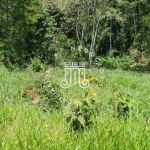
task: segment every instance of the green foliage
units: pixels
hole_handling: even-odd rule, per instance
[[[131,68],[132,63],[133,63],[132,59],[128,56],[124,56],[122,57],[97,57],[94,62],[94,65],[98,67],[101,67],[99,66],[109,69],[117,69],[119,68],[125,70],[130,70]]]
[[[62,109],[63,99],[62,95],[60,91],[60,87],[55,83],[50,80],[52,79],[48,79],[42,78],[44,79],[39,78],[39,79],[35,81],[35,88],[40,97],[41,101],[41,103],[42,107],[46,109],[47,108],[60,110]]]
[[[100,85],[98,84],[101,84],[101,81],[96,78],[91,77],[90,79],[87,79],[87,82],[90,82],[91,86],[92,87],[87,88],[84,92],[85,96],[84,98],[80,100],[76,100],[75,97],[72,101],[71,99],[70,101],[64,109],[64,113],[67,117],[66,121],[69,123],[71,129],[72,129],[75,131],[79,131],[93,126],[96,118],[98,114],[100,103],[97,99],[98,99],[97,94],[98,92],[96,87]]]
[[[0,149],[4,150],[35,149],[45,150],[50,149],[65,150],[69,149],[73,150],[78,149],[101,150],[105,149],[109,150],[120,149],[136,149],[144,149],[148,150],[150,146],[149,140],[150,120],[150,104],[149,102],[150,98],[149,94],[150,84],[147,83],[150,79],[149,73],[143,73],[128,71],[106,69],[105,72],[106,81],[105,85],[102,89],[98,88],[99,92],[97,92],[98,96],[96,98],[91,95],[96,102],[98,98],[102,103],[102,107],[100,107],[100,112],[93,121],[94,125],[92,128],[88,128],[82,132],[70,132],[69,125],[65,120],[66,118],[61,111],[47,111],[43,112],[40,107],[36,107],[30,104],[30,102],[24,101],[22,97],[24,87],[39,78],[39,73],[33,72],[30,67],[29,69],[10,72],[2,66],[0,66],[0,129]],[[114,88],[114,84],[115,82],[127,89],[121,89],[121,87],[117,86],[118,90],[123,93],[122,96],[126,96],[130,101],[133,94],[134,103],[134,107],[132,115],[127,119],[112,117],[109,112],[111,106],[108,102]],[[52,79],[59,85],[60,78],[65,76],[63,70],[58,68],[53,70]],[[99,69],[94,68],[86,70],[92,75],[98,78],[99,76]],[[67,93],[68,99],[72,99],[73,95]],[[78,94],[82,94],[83,90],[78,88]],[[65,89],[61,89],[63,96],[66,94]],[[124,91],[130,92],[131,96],[128,97]],[[92,86],[96,88],[96,84],[93,81]],[[71,89],[75,89],[74,85]],[[39,79],[43,79],[43,75],[42,77]],[[89,101],[93,102],[89,98]]]
[[[85,1],[87,0],[80,1],[78,0],[72,1],[66,0],[64,1],[60,0],[54,1],[50,0],[42,1],[37,0],[27,1],[19,0],[13,1],[7,0],[9,1],[2,1],[0,8],[0,54],[2,57],[0,60],[8,67],[12,65],[17,66],[26,67],[32,58],[37,57],[45,64],[50,64],[54,66],[61,66],[62,63],[68,61],[83,61],[90,62],[94,59],[93,55],[98,56],[107,56],[108,52],[111,57],[119,54],[122,56],[126,55],[132,49],[136,49],[142,52],[149,52],[150,46],[149,37],[150,39],[149,24],[149,13],[150,3],[146,0],[130,1],[128,0],[124,1],[120,0],[110,1],[98,0],[95,4],[94,0]],[[119,68],[114,58],[105,58],[108,60],[104,63],[107,68]],[[82,46],[81,51],[82,56],[79,57],[80,53],[78,50],[78,46]],[[127,69],[130,67],[125,63],[123,68]],[[85,48],[89,50],[87,54],[84,50]],[[75,47],[75,49],[71,51],[71,47]]]
[[[32,38],[35,32],[36,24],[41,16],[39,1],[35,0],[31,1],[27,1],[25,2],[21,0],[19,1],[10,1],[10,0],[6,2],[1,2],[4,7],[0,7],[0,11],[2,11],[2,14],[0,18],[1,26],[4,29],[0,30],[3,46],[2,47],[2,48],[4,52],[4,57],[3,61],[6,66],[8,66],[8,63],[19,66],[23,67],[27,65],[25,64],[28,63],[30,58],[32,57],[33,45],[31,44]],[[8,8],[7,10],[4,8]]]
[[[106,57],[98,59],[100,60],[99,64],[100,62],[101,66],[106,68],[113,69],[117,69],[119,66],[117,59],[114,57],[110,58],[112,57]]]
[[[24,88],[23,93],[23,98],[27,101],[29,101],[33,103],[33,104],[37,104],[45,110],[49,110],[47,109],[53,110],[53,109],[57,110],[61,110],[63,105],[63,100],[64,100],[62,95],[60,89],[59,85],[53,81],[50,77],[50,73],[49,72],[45,74],[47,75],[42,75],[34,80],[29,80]]]
[[[0,63],[3,61],[4,57],[4,51],[2,49],[3,45],[4,44],[0,43]]]
[[[150,27],[150,13],[145,15],[144,14],[143,18],[148,26]]]
[[[65,107],[64,112],[68,116],[67,119],[66,119],[70,126],[70,128],[76,131],[80,131],[81,130],[86,128],[84,127],[90,127],[92,126],[97,113],[98,103],[93,99],[89,99],[87,96],[84,100],[72,101]]]
[[[146,65],[146,70],[150,71],[150,59]]]
[[[36,57],[35,56],[32,60],[31,58],[31,64],[33,71],[38,72],[40,72],[42,70],[43,66],[43,65],[40,59]]]
[[[125,94],[124,89],[123,91],[123,86],[121,85],[115,84],[113,88],[113,96],[110,101],[110,104],[112,104],[114,113],[114,115],[118,117],[121,117],[125,116],[125,117],[129,116],[129,114],[131,111],[132,106],[133,108],[132,104],[132,100],[129,94]]]
[[[122,68],[124,70],[131,70],[131,65],[132,65],[134,61],[128,56],[124,55],[122,58],[118,58],[119,68]]]

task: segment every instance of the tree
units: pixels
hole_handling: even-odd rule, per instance
[[[27,60],[28,61],[32,54],[32,47],[30,44],[32,39],[32,35],[34,34],[36,26],[37,20],[41,17],[39,1],[38,0],[34,0],[30,1],[30,0],[25,1],[21,0],[17,1],[11,0],[12,1],[8,0],[7,1],[1,0],[1,6],[0,10],[1,14],[1,18],[0,18],[2,22],[3,30],[1,30],[2,35],[1,39],[3,40],[2,43],[3,43],[2,48],[3,49],[5,58],[4,57],[4,62],[6,66],[10,63],[15,64],[19,64],[17,65],[21,66],[25,64]]]

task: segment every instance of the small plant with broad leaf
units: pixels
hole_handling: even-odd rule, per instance
[[[64,109],[64,113],[67,117],[67,119],[66,119],[70,126],[70,128],[74,130],[75,131],[79,131],[85,129],[87,127],[92,127],[90,126],[94,125],[94,121],[97,115],[98,115],[98,111],[100,104],[97,99],[98,99],[97,97],[96,90],[97,92],[96,85],[98,85],[102,82],[96,78],[93,78],[93,81],[92,79],[88,82],[92,82],[92,80],[95,84],[92,86],[88,88],[84,91],[85,97],[84,99],[80,100],[75,100],[77,99],[71,100],[68,104]]]
[[[123,116],[127,117],[128,116],[130,112],[132,107],[133,107],[132,104],[132,99],[130,95],[125,93],[123,90],[123,86],[122,85],[114,84],[113,95],[111,98],[110,103],[113,107],[113,114],[118,117],[122,117]]]

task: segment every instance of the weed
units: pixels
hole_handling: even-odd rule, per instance
[[[150,84],[148,84],[150,77],[149,73],[142,73],[117,70],[110,70],[106,69],[105,74],[105,85],[102,89],[95,81],[90,81],[90,86],[85,90],[73,85],[68,89],[59,89],[60,80],[64,77],[63,69],[54,68],[52,77],[51,75],[49,80],[42,76],[39,77],[39,73],[30,70],[16,71],[9,72],[6,68],[0,67],[0,124],[0,149],[4,150],[35,149],[45,150],[50,149],[65,150],[72,149],[70,150],[76,149],[83,150],[87,149],[91,150],[104,149],[110,150],[115,149],[130,149],[134,150],[139,149],[149,149],[150,145],[149,138],[150,140],[150,106],[149,102],[150,98],[149,94]],[[44,113],[42,107],[33,107],[28,100],[30,99],[37,94],[42,97],[50,97],[54,100],[58,95],[70,100],[69,104],[67,100],[66,108],[72,106],[74,110],[68,112],[66,117],[61,111],[54,109],[50,112],[48,108]],[[71,125],[66,122],[66,118],[70,116],[72,117],[75,111],[78,116],[77,128],[76,132],[70,132]],[[99,69],[92,68],[86,71],[92,75],[88,79],[92,77],[99,79]],[[52,82],[52,87],[56,90],[56,94],[47,96],[48,92],[50,88],[46,87]],[[25,90],[34,90],[32,91],[28,91],[31,95],[31,97],[27,97],[28,101],[21,100]],[[125,119],[124,113],[122,108],[126,107],[126,105],[129,106],[129,110],[125,116],[132,116]],[[115,117],[112,117],[109,112],[110,109],[114,111]],[[120,103],[121,105],[118,110],[117,109],[117,104]],[[43,90],[43,95],[37,92]],[[52,101],[49,98],[45,101]],[[112,93],[111,103],[109,104]],[[46,89],[43,88],[45,84]],[[59,103],[58,99],[55,101]],[[123,113],[119,116],[120,112]],[[119,83],[116,85],[113,83]],[[123,101],[123,107],[121,103]],[[128,103],[124,103],[125,100]],[[131,106],[134,109],[130,109]]]
[[[84,92],[85,96],[85,98],[81,100],[71,100],[69,104],[65,107],[64,112],[67,116],[67,121],[70,125],[70,128],[76,131],[80,131],[81,130],[86,128],[84,127],[90,127],[94,124],[94,120],[98,114],[98,111],[99,103],[95,100],[96,96],[97,95],[94,87],[89,87],[91,88],[87,88]],[[90,78],[90,79],[86,81],[91,82],[93,81],[94,83],[99,85],[102,82],[96,78]]]
[[[123,86],[121,85],[115,84],[114,86],[113,93],[114,91],[113,96],[111,99],[111,102],[110,102],[113,106],[114,114],[119,117],[125,116],[126,117],[128,116],[130,112],[132,107],[131,98],[129,94],[125,94],[125,92],[123,90]]]
[[[67,119],[66,119],[69,124],[70,124],[70,128],[74,128],[72,129],[75,130],[75,131],[84,129],[86,127],[91,127],[92,124],[93,126],[93,120],[96,116],[96,110],[98,106],[98,105],[94,99],[83,99],[85,100],[71,102],[65,107],[64,112],[64,113],[68,115]]]

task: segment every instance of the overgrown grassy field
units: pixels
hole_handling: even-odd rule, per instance
[[[99,114],[95,117],[93,126],[84,128],[82,131],[70,131],[69,125],[66,121],[66,117],[62,111],[56,110],[51,110],[43,111],[43,109],[37,105],[32,105],[30,100],[24,100],[23,93],[24,95],[24,87],[44,73],[36,73],[29,69],[22,71],[17,71],[9,72],[4,67],[0,67],[0,150],[135,150],[148,150],[150,147],[150,85],[150,73],[142,73],[118,70],[105,70],[103,74],[100,73],[99,69],[87,69],[86,72],[87,76],[92,76],[100,80],[101,76],[104,76],[103,83],[100,87],[96,86],[93,82],[90,86],[92,93],[94,90],[93,96],[99,103]],[[128,99],[129,99],[132,107],[127,118],[122,117],[118,118],[113,111],[111,100],[115,98],[115,91],[129,95]],[[79,101],[84,98],[85,89],[81,89],[76,84],[67,89],[62,89],[60,86],[60,91],[65,99],[72,101],[75,100]],[[53,69],[51,71],[51,76],[49,80],[52,80],[59,85],[64,76],[64,69]]]

